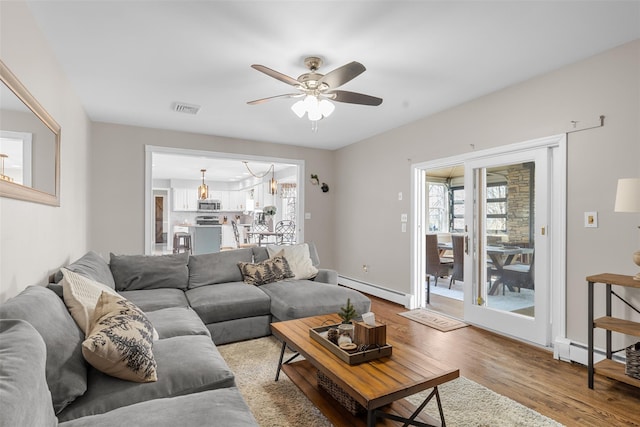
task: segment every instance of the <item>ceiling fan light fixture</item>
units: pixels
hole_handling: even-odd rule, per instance
[[[307,114],[309,120],[313,121],[317,121],[329,116],[335,109],[335,105],[326,99],[318,100],[318,97],[314,95],[307,95],[303,100],[299,100],[291,106],[292,111],[300,118]]]
[[[306,106],[303,100],[299,100],[291,106],[292,111],[300,118],[301,118],[305,115],[306,111]]]
[[[332,114],[335,109],[335,105],[331,102],[325,99],[324,99],[319,102],[319,109],[323,117],[328,117]]]

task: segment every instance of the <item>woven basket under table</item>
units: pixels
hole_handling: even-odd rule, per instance
[[[357,415],[366,412],[366,409],[358,402],[354,399],[343,389],[322,372],[318,371],[317,374],[317,378],[318,386],[323,389],[344,407],[353,415]]]
[[[640,342],[639,342],[630,346],[625,349],[626,355],[625,374],[637,379],[640,379]]]

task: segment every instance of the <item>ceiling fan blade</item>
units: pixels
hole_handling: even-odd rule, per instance
[[[324,94],[330,99],[334,101],[339,102],[375,106],[380,105],[383,101],[381,98],[354,92],[339,90],[328,92]]]
[[[269,97],[255,100],[251,101],[248,101],[247,104],[251,105],[255,105],[267,102],[268,101],[279,98],[292,98],[304,96],[304,94],[302,93],[294,93],[290,94],[286,94]]]
[[[301,85],[299,81],[293,78],[274,70],[262,65],[254,64],[250,66],[255,69],[268,75],[269,76],[288,84],[293,85],[291,86],[296,86]]]
[[[319,83],[326,83],[332,90],[346,83],[364,72],[366,69],[361,63],[354,61],[350,63],[333,70],[319,79]]]

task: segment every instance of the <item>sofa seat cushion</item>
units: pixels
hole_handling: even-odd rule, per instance
[[[360,314],[370,311],[371,301],[360,292],[344,287],[306,280],[285,280],[264,285],[258,288],[269,296],[271,300],[271,313],[276,319],[281,321],[339,312],[341,307],[345,307],[348,297],[359,315]]]
[[[190,256],[188,264],[189,270],[189,289],[213,284],[242,281],[243,277],[238,267],[238,263],[243,262],[248,263],[252,262],[253,254],[251,248],[241,248],[243,249],[232,250],[213,253]]]
[[[170,254],[157,256],[147,255],[118,255],[110,253],[110,268],[115,282],[116,290],[120,291],[127,290],[139,290],[165,288],[187,289],[189,276],[187,265],[189,253]]]
[[[61,298],[54,292],[42,286],[29,286],[18,295],[0,305],[0,319],[18,319],[25,320],[33,326],[45,341],[46,349],[46,379],[51,392],[54,410],[57,413],[79,396],[83,394],[87,388],[87,365],[82,355],[81,346],[85,336],[69,313]]]
[[[241,282],[230,282],[194,288],[184,292],[190,304],[205,324],[256,316],[266,315],[270,314],[270,298],[257,287]]]
[[[201,335],[210,336],[209,331],[197,314],[193,309],[182,307],[172,307],[145,313],[158,333],[160,339],[170,338],[175,336],[190,335]]]
[[[189,307],[189,303],[183,291],[179,289],[165,288],[160,289],[145,290],[131,291],[123,291],[119,292],[123,297],[132,302],[143,311],[146,313],[156,310],[172,307]]]
[[[233,374],[209,337],[200,335],[192,335],[162,339],[154,342],[153,350],[157,366],[158,381],[146,383],[134,383],[118,379],[104,374],[94,369],[89,370],[87,392],[58,415],[59,420],[63,421],[96,414],[104,413],[120,407],[151,400],[234,386],[235,382]]]
[[[121,427],[126,419],[126,425],[142,427],[206,426],[215,427],[257,427],[258,425],[242,396],[236,387],[214,390],[170,398],[157,399],[119,408],[104,414],[85,417],[58,424],[62,427]]]
[[[57,421],[51,403],[51,395],[45,378],[46,348],[43,339],[32,325],[23,320],[13,319],[9,320],[0,320],[0,399],[2,410],[0,417],[0,426],[31,426],[38,427],[57,426]]]

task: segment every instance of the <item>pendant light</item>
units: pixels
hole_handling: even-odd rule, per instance
[[[275,179],[275,166],[273,163],[270,167],[264,174],[260,175],[256,174],[250,169],[247,161],[243,161],[249,173],[256,178],[261,179],[268,175],[269,171],[272,173],[272,177],[269,182],[269,194],[274,195],[277,193],[277,182]]]
[[[198,196],[200,200],[204,200],[208,198],[208,187],[205,183],[205,175],[206,169],[201,169],[202,177],[202,183],[198,188]]]

